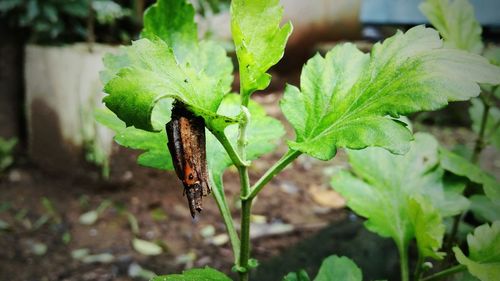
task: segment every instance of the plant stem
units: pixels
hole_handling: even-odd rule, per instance
[[[471,159],[473,163],[477,163],[479,158],[479,156],[484,147],[485,140],[484,140],[487,122],[490,109],[490,105],[488,101],[485,99],[488,97],[485,97],[481,99],[482,102],[484,107],[482,116],[481,121],[479,134],[477,139],[476,140],[472,156],[472,159]]]
[[[471,157],[471,162],[477,164],[481,153],[484,148],[486,127],[488,119],[489,112],[491,107],[489,100],[490,96],[495,92],[497,87],[493,87],[492,91],[487,91],[483,89],[483,94],[480,99],[483,105],[483,113],[481,119],[480,128],[479,133],[474,146],[473,153]],[[456,239],[460,223],[465,213],[460,214],[456,216],[455,215],[451,232],[447,242],[445,246],[445,252],[450,253],[453,244]],[[467,184],[463,192],[464,195],[467,195],[468,191],[470,188],[470,184]]]
[[[422,267],[424,260],[422,256],[419,251],[417,263],[415,269],[414,275],[414,279],[415,281],[420,280],[422,273]]]
[[[430,276],[421,279],[421,281],[430,281],[439,280],[446,276],[454,274],[466,270],[466,266],[462,265],[457,265],[455,266],[442,271],[436,273]]]
[[[241,208],[241,227],[240,231],[241,243],[240,241],[239,269],[240,281],[249,281],[249,273],[250,269],[248,264],[250,257],[250,223],[252,200],[243,199],[250,193],[250,184],[249,180],[248,169],[246,165],[237,166],[239,174],[241,190],[240,193],[242,210]],[[250,121],[250,114],[246,106],[242,105],[241,107],[243,115],[240,123],[239,124],[239,135],[237,143],[238,147],[238,153],[243,161],[246,162],[246,144],[247,146],[246,132],[247,126]]]
[[[250,193],[245,198],[245,196],[241,198],[245,199],[252,199],[256,197],[256,196],[272,178],[280,172],[293,161],[302,154],[300,151],[290,150],[285,154],[265,173],[253,186],[250,190]]]
[[[222,145],[228,154],[230,158],[234,165],[238,167],[241,166],[247,166],[248,164],[245,160],[241,158],[241,157],[236,150],[224,133],[224,132],[215,131],[211,131],[213,134],[218,140]]]
[[[398,243],[398,248],[400,259],[400,264],[401,280],[404,281],[409,281],[409,273],[408,254],[408,247],[404,245],[402,245],[406,243]]]
[[[234,225],[230,210],[228,206],[227,201],[225,197],[223,188],[222,183],[222,179],[217,179],[221,182],[218,186],[213,180],[211,185],[214,187],[212,192],[218,207],[230,239],[231,246],[233,251],[234,259],[234,263],[238,265],[238,260],[240,252],[240,241]]]
[[[249,280],[249,273],[250,269],[248,264],[250,257],[250,222],[252,201],[251,199],[249,200],[241,200],[242,205],[241,220],[241,241],[240,254],[239,265],[244,268],[244,271],[240,272],[240,280],[245,281]]]

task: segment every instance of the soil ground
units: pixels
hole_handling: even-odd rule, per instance
[[[0,178],[0,219],[9,225],[5,230],[0,230],[0,280],[12,281],[23,280],[142,280],[133,269],[141,268],[160,274],[179,272],[192,266],[201,267],[207,265],[231,274],[233,259],[229,244],[223,241],[225,231],[215,203],[210,197],[204,201],[204,210],[195,220],[191,219],[180,183],[173,172],[157,171],[135,165],[136,152],[117,147],[118,151],[113,161],[111,178],[107,181],[99,179],[98,170],[85,168],[72,177],[62,174],[50,174],[22,159]],[[334,253],[351,257],[360,265],[367,280],[397,276],[397,254],[391,241],[379,238],[363,229],[362,221],[343,207],[343,202],[328,186],[330,175],[339,167],[347,166],[345,154],[341,151],[333,161],[324,162],[301,156],[293,165],[271,181],[258,198],[253,209],[254,223],[264,225],[263,229],[268,230],[271,225],[288,226],[280,229],[281,233],[267,234],[253,240],[251,254],[262,263],[253,280],[279,280],[289,271],[305,267],[313,276],[323,258]],[[462,127],[435,127],[417,126],[418,129],[432,132],[447,146],[463,145],[472,146],[475,134]],[[250,172],[253,182],[286,151],[286,146],[282,143],[276,151],[255,162]],[[239,215],[236,195],[238,188],[237,173],[230,169],[225,175],[225,187],[234,217]],[[132,247],[134,237],[160,243],[164,249],[162,254],[155,256],[142,255]],[[276,105],[281,94],[256,95],[257,100],[264,104],[269,114],[283,120]],[[106,200],[112,204],[102,212],[96,222],[90,225],[79,223],[81,214],[95,209]],[[482,156],[483,165],[493,172],[499,171],[498,154],[488,148]],[[91,255],[110,253],[112,258],[96,261],[79,259],[72,256],[77,249],[88,249]],[[315,197],[315,192],[333,199],[326,203]],[[134,234],[130,221],[132,216],[138,223],[138,232]],[[293,136],[292,130],[288,127],[288,135]],[[384,253],[384,259],[380,259],[380,253]]]

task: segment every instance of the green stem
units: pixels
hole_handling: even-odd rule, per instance
[[[422,267],[424,260],[422,256],[419,251],[417,263],[415,269],[414,275],[414,279],[415,281],[420,280],[422,273]]]
[[[485,140],[484,140],[487,122],[490,109],[490,105],[488,101],[486,100],[487,96],[481,99],[484,107],[483,114],[481,120],[480,129],[478,137],[476,140],[474,148],[472,157],[472,161],[473,163],[477,163],[481,152],[484,148],[484,146]]]
[[[480,99],[483,104],[483,113],[481,118],[480,129],[479,133],[474,146],[473,153],[471,157],[471,162],[477,164],[481,153],[484,148],[486,127],[488,119],[489,112],[491,107],[489,100],[491,95],[496,91],[496,87],[494,87],[491,92],[483,90],[483,94]],[[456,239],[460,223],[464,214],[464,213],[454,217],[454,219],[451,233],[445,246],[445,251],[450,254],[453,243]],[[471,185],[467,184],[463,192],[464,196],[468,193]],[[449,257],[452,255],[447,255]]]
[[[408,253],[408,247],[403,245],[405,243],[399,243],[398,246],[397,244],[400,258],[400,264],[401,280],[404,281],[409,281],[409,272]]]
[[[249,280],[249,273],[250,269],[248,265],[250,257],[250,222],[252,201],[251,199],[249,200],[241,200],[242,205],[241,220],[241,243],[240,252],[239,265],[244,269],[240,273],[240,280],[245,281]]]
[[[422,279],[420,280],[423,281],[429,281],[440,280],[444,277],[466,270],[466,266],[462,265],[456,265],[456,266],[449,268],[445,270],[441,271],[429,276]]]
[[[238,265],[238,260],[240,252],[240,241],[234,225],[230,210],[227,203],[226,197],[225,197],[222,183],[222,179],[219,179],[220,185],[215,184],[212,180],[213,191],[213,195],[217,204],[228,234],[230,239],[231,246],[233,251],[234,259],[234,263]]]
[[[247,200],[241,199],[242,210],[241,211],[241,225],[240,234],[241,240],[240,244],[239,267],[239,275],[241,281],[248,281],[250,268],[249,269],[250,249],[250,223],[252,200]],[[246,130],[251,117],[249,112],[245,105],[242,105],[242,118],[239,124],[239,135],[237,143],[238,147],[238,152],[243,161],[246,162],[246,147],[247,143],[246,134]],[[241,190],[240,195],[241,198],[248,196],[250,189],[250,184],[247,166],[241,165],[237,167],[239,173]]]
[[[235,166],[248,166],[248,164],[238,153],[234,147],[224,133],[225,132],[215,131],[211,131],[212,133],[218,140],[222,145],[228,154],[231,160]]]
[[[256,196],[272,178],[280,172],[287,166],[292,162],[299,156],[303,153],[301,151],[290,150],[285,154],[256,182],[250,190],[250,195],[241,197],[244,199],[250,200],[256,197]]]

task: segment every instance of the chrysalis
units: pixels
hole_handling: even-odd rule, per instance
[[[202,208],[202,196],[207,196],[210,192],[206,160],[205,129],[205,123],[203,118],[196,116],[191,112],[181,103],[176,100],[172,110],[171,121],[166,124],[166,129],[168,140],[168,148],[172,157],[174,167],[177,175],[184,185],[184,193],[187,198],[190,211],[193,218],[195,217],[195,211],[201,212]]]

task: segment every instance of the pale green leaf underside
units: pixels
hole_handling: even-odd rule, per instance
[[[466,199],[460,196],[454,199],[459,207],[452,209],[445,203],[448,199],[442,185],[442,174],[436,166],[438,162],[437,151],[437,143],[432,136],[425,134],[416,134],[415,139],[409,152],[404,156],[392,154],[380,148],[368,148],[362,151],[348,150],[350,164],[358,178],[346,172],[342,172],[334,176],[332,180],[332,187],[346,198],[351,209],[358,214],[367,218],[365,224],[368,229],[384,237],[391,237],[401,249],[407,248],[411,239],[415,238],[420,252],[424,257],[441,258],[442,254],[437,251],[441,245],[444,232],[442,217],[459,213],[469,207]]]
[[[174,274],[162,276],[155,277],[150,281],[233,281],[223,273],[208,267],[202,268],[204,269],[198,268],[192,269],[185,271],[181,274]]]
[[[95,117],[98,122],[113,130],[115,134],[114,140],[122,146],[145,151],[138,158],[138,163],[143,166],[159,169],[168,170],[173,170],[173,166],[171,157],[166,145],[167,141],[166,133],[164,128],[159,132],[151,132],[138,129],[134,127],[126,127],[125,123],[118,118],[114,113],[107,109],[102,109],[95,112]],[[171,100],[165,99],[160,102],[153,113],[153,122],[164,126],[170,119],[170,114]]]
[[[185,0],[158,0],[155,4],[151,5],[145,12],[143,22],[144,26],[141,37],[153,40],[158,37],[165,41],[168,45],[172,47],[177,58],[182,62],[190,51],[194,49],[198,42],[197,26],[193,20],[195,13],[194,7]]]
[[[483,185],[484,193],[493,201],[500,201],[500,183],[492,176],[480,168],[480,167],[459,155],[447,150],[443,148],[440,148],[439,151],[441,161],[441,165],[444,169],[453,173],[457,175],[465,177],[471,181]]]
[[[241,91],[245,98],[255,91],[265,89],[269,84],[271,77],[266,73],[270,67],[274,65],[282,58],[287,40],[292,31],[292,26],[290,22],[280,28],[280,23],[284,9],[279,4],[279,0],[233,0],[231,3],[231,29],[238,59],[242,91]]]
[[[500,68],[490,65],[487,60],[479,56],[454,49],[444,49],[438,34],[434,29],[417,26],[404,33],[399,32],[392,37],[374,46],[370,55],[362,53],[352,44],[343,44],[328,52],[324,58],[318,55],[309,60],[302,70],[301,81],[301,89],[291,86],[287,87],[281,105],[282,111],[293,126],[296,132],[296,140],[288,143],[290,147],[322,160],[329,160],[334,156],[338,147],[360,149],[369,146],[379,146],[399,154],[405,153],[409,147],[408,143],[412,138],[411,133],[399,122],[395,122],[389,118],[424,110],[434,110],[444,106],[450,101],[466,100],[479,94],[480,90],[477,83],[500,83]]]
[[[363,279],[361,270],[358,267],[352,260],[346,257],[330,256],[323,261],[319,270],[318,274],[314,280],[315,281],[360,281]]]
[[[453,250],[459,263],[466,265],[470,273],[482,281],[496,281],[500,275],[500,221],[495,221],[491,226],[488,224],[482,225],[476,228],[473,234],[469,234],[467,238],[469,249],[469,257],[465,256],[459,247],[454,247]]]
[[[482,52],[483,46],[481,36],[482,30],[481,26],[475,17],[473,6],[466,0],[427,0],[420,4],[419,8],[428,19],[434,27],[438,30],[445,40],[445,43],[449,46],[479,54]]]

